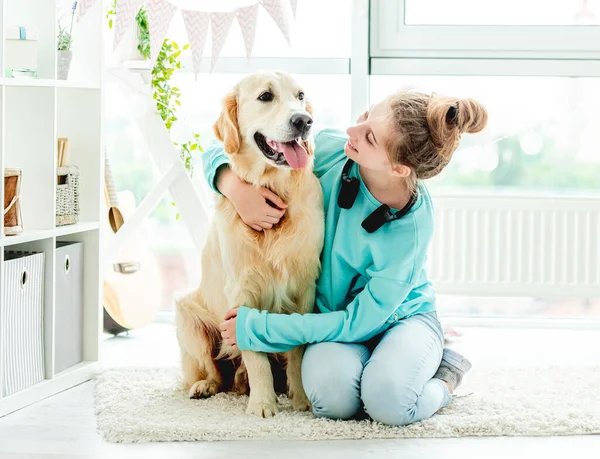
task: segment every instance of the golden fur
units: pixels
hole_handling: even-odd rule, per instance
[[[274,229],[258,232],[248,227],[239,217],[230,201],[222,196],[217,197],[216,211],[202,255],[202,278],[199,288],[177,302],[177,336],[181,348],[184,383],[191,397],[206,397],[231,388],[245,394],[250,386],[248,413],[265,417],[274,415],[277,411],[272,372],[267,355],[248,351],[235,352],[222,343],[219,326],[229,308],[242,305],[277,313],[312,312],[314,304],[316,281],[319,273],[324,221],[321,186],[313,174],[314,146],[310,140],[302,141],[308,153],[308,163],[305,168],[296,170],[275,165],[262,154],[253,137],[256,130],[284,133],[291,113],[310,112],[310,105],[297,99],[298,86],[289,75],[279,72],[262,72],[245,77],[225,99],[223,109],[214,127],[214,131],[230,158],[230,167],[241,178],[256,187],[267,187],[281,197],[288,205],[286,214]],[[302,387],[300,371],[304,346],[286,353],[289,392],[294,409],[307,410],[310,405]],[[255,102],[264,87],[275,93],[276,99],[269,104]]]

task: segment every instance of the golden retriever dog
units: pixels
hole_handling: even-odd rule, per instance
[[[242,305],[275,313],[307,313],[313,310],[324,232],[323,198],[319,181],[313,174],[314,146],[309,136],[312,123],[311,108],[302,89],[290,75],[280,72],[259,72],[243,78],[225,99],[223,109],[213,129],[230,159],[230,167],[240,178],[256,187],[267,187],[282,198],[288,205],[285,215],[275,227],[261,232],[249,228],[239,217],[230,201],[222,196],[217,196],[216,211],[202,255],[202,277],[200,287],[177,302],[177,336],[181,350],[184,386],[192,398],[208,397],[231,388],[243,393],[249,384],[249,400],[246,413],[267,417],[275,415],[277,408],[273,377],[268,354],[234,350],[222,343],[219,327],[228,309]],[[309,410],[310,405],[301,382],[301,364],[304,347],[299,347],[285,353],[288,392],[295,410]]]

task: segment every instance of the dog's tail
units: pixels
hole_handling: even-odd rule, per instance
[[[176,300],[176,319],[177,333],[180,344],[189,354],[196,355],[203,351],[216,360],[221,348],[221,338],[218,319],[211,314],[205,304],[199,291],[196,290]],[[204,346],[206,349],[198,349],[198,346]]]

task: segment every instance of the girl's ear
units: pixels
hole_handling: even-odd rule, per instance
[[[410,167],[409,167],[405,165],[399,164],[392,167],[393,174],[398,177],[405,178],[409,177],[412,171]]]

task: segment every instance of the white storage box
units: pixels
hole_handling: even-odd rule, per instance
[[[20,75],[27,76],[21,71],[26,70],[38,71],[38,31],[34,28],[23,26],[7,26],[5,34],[5,77],[13,77],[13,70],[17,70],[14,74],[15,76]]]
[[[83,242],[56,242],[55,299],[55,373],[59,373],[83,361],[83,321],[84,317],[83,304]]]
[[[44,253],[18,252],[6,251],[5,255],[4,268],[4,288],[2,294],[0,332],[0,338],[3,343],[2,350],[3,354],[0,358],[2,364],[3,396],[7,396],[24,389],[44,380],[44,338],[43,325],[44,303]]]

